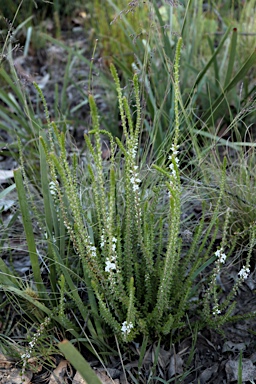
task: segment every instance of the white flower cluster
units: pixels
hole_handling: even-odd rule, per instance
[[[58,192],[56,185],[52,180],[49,184],[49,189],[50,193],[53,197],[57,196],[57,192]]]
[[[121,332],[126,335],[128,335],[131,331],[133,327],[133,325],[130,321],[130,323],[127,323],[127,321],[124,321],[121,328]]]
[[[106,260],[105,272],[107,272],[109,273],[113,270],[117,270],[116,261],[117,258],[116,251],[117,238],[113,236],[111,240],[111,247],[112,253],[111,257],[107,257]],[[101,245],[102,249],[105,245],[106,243],[104,232],[103,233],[101,237]]]
[[[243,267],[239,272],[238,274],[239,278],[243,279],[244,280],[248,278],[250,274],[250,269],[247,267]]]
[[[221,248],[215,252],[215,256],[219,259],[220,263],[224,264],[226,260],[227,256],[226,255],[223,251],[223,248]]]
[[[175,162],[176,167],[179,168],[179,160],[177,156],[179,152],[178,150],[179,146],[177,145],[172,145],[171,150],[172,151],[172,155],[169,156],[169,160],[171,160],[169,167],[171,171],[172,176],[175,178],[177,178],[177,176],[174,164]]]
[[[171,147],[171,150],[172,152],[175,157],[178,155],[179,151],[178,152],[179,145],[174,145],[174,143]]]
[[[106,261],[105,272],[109,272],[108,273],[112,271],[112,270],[116,270],[116,263],[114,259],[115,258],[107,258]]]
[[[94,245],[90,244],[88,247],[89,252],[92,257],[96,257],[96,253],[97,249]]]
[[[137,152],[137,148],[135,147],[131,149],[131,156],[134,160],[135,159]]]
[[[104,247],[106,242],[105,237],[105,233],[104,229],[102,230],[101,241],[100,246],[102,250]]]
[[[20,356],[22,360],[26,360],[30,358],[31,356],[32,351],[38,341],[39,338],[45,329],[45,328],[50,322],[50,318],[46,318],[44,322],[42,323],[37,331],[34,335],[32,339],[29,343],[29,346],[27,350],[24,354]]]
[[[112,251],[115,252],[116,252],[116,248],[117,238],[116,237],[112,237]]]
[[[141,181],[138,177],[138,171],[137,173],[138,166],[134,166],[132,171],[131,169],[130,171],[131,175],[132,175],[130,179],[133,189],[134,193],[135,192],[139,189],[139,184]]]

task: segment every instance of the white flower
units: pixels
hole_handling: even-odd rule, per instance
[[[177,156],[178,152],[177,148],[178,148],[178,146],[176,147],[172,146],[171,149],[173,152],[173,154],[169,156],[169,160],[171,160],[169,167],[171,171],[172,176],[176,179],[177,179],[177,172],[176,172],[174,164],[176,165],[176,168],[179,168],[179,160]]]
[[[215,253],[216,257],[218,257],[219,258],[221,254],[221,250],[217,250]]]
[[[175,147],[174,143],[171,147],[172,155],[169,156],[169,160],[171,160],[173,157],[176,158],[179,152],[178,150],[179,146],[180,145],[176,145]]]
[[[137,151],[136,147],[135,147],[131,149],[131,157],[134,159],[136,157]]]
[[[89,251],[91,252],[91,256],[94,257],[96,257],[96,252],[97,248],[95,246],[91,245],[89,247]]]
[[[250,273],[250,269],[248,268],[243,267],[239,272],[238,275],[241,279],[247,279]]]
[[[131,323],[127,323],[127,321],[124,321],[121,328],[122,333],[123,333],[128,335],[133,327],[133,324],[130,322]]]
[[[138,177],[136,172],[137,166],[134,167],[134,171],[132,170],[130,170],[130,173],[132,173],[132,175],[130,179],[133,189],[134,192],[138,190],[139,189],[139,185],[138,185],[141,181]]]
[[[224,264],[226,260],[227,257],[225,253],[221,254],[221,257],[219,258],[220,262]]]
[[[21,355],[21,359],[28,359],[32,356],[28,353],[24,353],[26,354]]]
[[[221,314],[221,312],[218,308],[218,306],[215,306],[213,309],[213,315],[215,316]]]
[[[111,261],[110,260],[108,257],[106,261],[105,272],[110,272],[112,270],[116,270],[116,266],[115,262]]]
[[[49,189],[50,193],[52,196],[56,196],[58,191],[54,182],[52,180],[49,184]]]
[[[102,233],[102,234],[100,238],[101,238],[101,240],[100,247],[103,248],[104,248],[105,244],[105,232],[103,228]]]
[[[169,160],[174,160],[174,162],[175,162],[177,167],[179,167],[179,159],[177,157],[169,156]],[[171,168],[172,165],[173,167],[173,163],[172,162],[169,166]]]
[[[33,339],[33,340],[29,342],[29,344],[30,348],[34,348],[35,345],[37,340]],[[39,335],[40,337],[40,334]]]
[[[223,248],[220,249],[215,252],[215,256],[218,257],[219,261],[224,264],[226,260],[227,256],[226,255],[223,251]]]
[[[176,145],[176,146],[173,144],[172,143],[171,150],[173,153],[176,152],[178,153],[179,151],[178,152],[179,145]]]
[[[215,252],[215,256],[219,259],[221,263],[225,263],[225,261],[227,257],[225,253],[223,252],[223,248],[221,248]]]

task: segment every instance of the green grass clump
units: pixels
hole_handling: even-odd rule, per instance
[[[234,298],[239,287],[248,276],[252,251],[255,241],[255,228],[251,228],[246,261],[239,273],[237,281],[223,303],[219,304],[220,293],[216,279],[226,261],[235,251],[235,240],[227,238],[230,215],[227,210],[220,249],[216,250],[214,245],[219,226],[218,220],[224,193],[226,168],[224,159],[219,197],[208,225],[203,217],[195,229],[189,250],[185,250],[180,239],[181,221],[182,187],[180,179],[179,158],[179,62],[182,39],[177,46],[174,70],[175,98],[175,136],[169,152],[169,166],[164,168],[148,163],[148,171],[138,155],[138,143],[142,123],[138,79],[135,74],[133,81],[136,104],[136,124],[134,125],[127,99],[123,96],[115,66],[110,67],[116,86],[125,142],[115,139],[106,131],[100,130],[97,108],[93,96],[89,95],[93,128],[90,134],[94,136],[94,146],[89,138],[85,137],[88,150],[88,161],[82,179],[79,173],[79,165],[76,155],[69,164],[65,144],[65,136],[49,118],[46,104],[40,89],[36,86],[44,104],[49,127],[47,136],[42,131],[39,148],[44,213],[40,211],[34,202],[25,171],[23,156],[20,170],[15,171],[15,179],[35,284],[34,290],[21,289],[18,281],[11,284],[5,273],[7,267],[2,263],[4,278],[2,285],[5,291],[23,299],[34,307],[33,318],[40,322],[45,315],[79,338],[77,316],[88,323],[88,330],[94,333],[94,341],[105,346],[108,338],[103,334],[113,335],[122,343],[150,336],[151,341],[162,335],[176,335],[177,331],[183,328],[191,310],[191,299],[197,297],[193,302],[193,309],[200,327],[205,326],[218,327],[231,320],[235,303]],[[47,252],[43,258],[49,272],[47,285],[42,278],[26,195],[26,191],[36,219],[44,230],[47,241]],[[101,156],[101,133],[109,136],[111,159],[105,166]],[[211,265],[208,281],[209,287],[204,299],[199,299],[200,274]],[[77,290],[77,284],[83,284],[89,297],[83,302]],[[67,308],[72,308],[73,316]]]
[[[170,4],[163,1],[161,6],[155,1],[148,1],[149,18],[151,23],[146,35],[137,32],[127,18],[124,11],[122,15],[126,33],[126,46],[133,47],[134,59],[132,63],[126,59],[126,55],[113,55],[115,65],[119,68],[127,84],[134,69],[138,74],[142,84],[141,91],[144,100],[145,134],[154,144],[155,152],[161,149],[166,136],[170,136],[170,144],[174,130],[174,90],[172,74],[172,68],[174,60],[176,35],[181,36],[183,40],[181,80],[181,96],[186,112],[180,122],[180,132],[186,134],[189,128],[191,136],[202,126],[215,135],[217,125],[220,120],[228,124],[245,109],[251,97],[253,90],[253,86],[249,79],[255,77],[254,67],[256,60],[256,55],[253,49],[253,36],[248,35],[244,23],[250,24],[254,22],[250,16],[255,2],[246,3],[242,13],[227,20],[220,16],[221,4],[216,2],[212,5],[204,4],[202,0],[190,1],[185,5],[174,2]],[[135,6],[134,15],[140,21],[139,10]],[[252,123],[254,116],[247,117],[247,124]],[[114,39],[118,43],[120,35]],[[108,47],[109,55],[112,47]],[[224,9],[223,14],[228,11]]]
[[[126,66],[130,67],[134,60],[134,47],[138,43],[141,48],[141,39],[146,38],[150,23],[150,2],[146,1],[137,1],[128,3],[124,0],[119,0],[115,1],[109,0],[105,1],[101,0],[95,0],[87,5],[88,9],[89,21],[93,29],[93,35],[99,40],[99,44],[101,48],[101,56],[106,66],[112,63],[115,57],[119,60],[124,60]]]
[[[241,248],[245,247],[248,242],[250,230],[250,226],[255,226],[256,208],[254,197],[255,196],[256,174],[255,151],[255,144],[253,140],[248,141],[243,140],[235,143],[236,147],[224,147],[219,143],[214,151],[209,151],[208,154],[210,161],[206,159],[202,163],[202,168],[204,180],[204,187],[201,188],[201,193],[215,204],[218,197],[218,187],[220,182],[220,178],[218,170],[220,165],[220,158],[225,150],[227,155],[228,168],[226,174],[226,180],[225,191],[223,199],[223,208],[227,210],[228,206],[230,210],[230,223],[229,232],[230,236],[238,236]]]

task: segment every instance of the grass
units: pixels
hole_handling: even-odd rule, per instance
[[[139,38],[143,28],[138,25],[131,32],[126,28],[128,47],[133,46],[134,61],[130,67],[121,56],[114,54],[115,64],[121,68],[126,84],[131,76],[132,68],[139,73],[143,85],[142,89],[145,106],[145,128],[154,144],[156,150],[161,146],[167,133],[171,136],[174,117],[173,110],[174,95],[173,90],[172,67],[175,49],[175,35],[182,35],[184,46],[182,52],[181,90],[182,100],[186,107],[186,119],[181,124],[181,129],[187,130],[189,125],[191,129],[198,128],[199,121],[206,125],[205,129],[214,134],[214,121],[224,117],[228,121],[233,121],[233,117],[229,115],[229,105],[234,103],[234,96],[237,93],[231,91],[255,62],[255,53],[250,52],[253,56],[250,62],[245,61],[243,66],[239,59],[244,56],[237,47],[238,31],[235,20],[225,23],[223,19],[220,27],[216,14],[220,5],[216,1],[212,7],[210,13],[204,11],[200,1],[193,2],[189,1],[185,7],[165,4],[159,9],[155,1],[147,3],[150,9],[151,27],[147,35]],[[252,85],[241,94],[242,103],[237,101],[237,114],[250,95],[253,87]],[[130,24],[123,13],[120,26]],[[113,7],[117,16],[121,12],[109,1]],[[249,47],[253,37],[248,36],[247,43]],[[209,33],[209,22],[213,23]],[[219,46],[214,51],[214,44]],[[246,15],[244,11],[241,22]],[[220,28],[223,34],[218,35]],[[254,8],[251,2],[249,8]],[[114,24],[118,24],[118,18]],[[189,28],[193,24],[193,29]]]
[[[237,293],[250,274],[255,245],[255,204],[253,199],[255,184],[255,102],[253,98],[255,53],[250,47],[251,36],[244,37],[237,26],[254,25],[250,15],[256,2],[250,2],[242,9],[232,4],[231,9],[216,0],[211,6],[198,1],[187,1],[186,7],[147,1],[146,8],[134,7],[134,13],[122,12],[122,23],[116,17],[112,36],[106,35],[110,29],[97,0],[94,7],[102,23],[94,25],[95,33],[105,37],[98,43],[102,53],[112,57],[116,67],[110,64],[111,80],[105,70],[100,79],[100,85],[110,93],[111,107],[121,122],[121,135],[115,127],[111,113],[98,111],[94,92],[93,63],[85,57],[83,50],[69,48],[64,42],[44,34],[47,40],[62,47],[68,54],[62,93],[53,106],[48,105],[39,86],[34,84],[37,95],[36,108],[25,85],[21,83],[14,65],[14,46],[9,33],[3,47],[0,73],[3,86],[0,92],[1,104],[0,108],[1,128],[12,140],[10,144],[1,141],[5,156],[13,157],[21,166],[14,172],[19,204],[17,209],[22,218],[32,274],[25,278],[0,259],[0,280],[2,292],[2,311],[8,308],[21,314],[21,321],[26,318],[27,342],[22,342],[19,348],[22,375],[29,362],[29,357],[41,354],[47,343],[57,345],[66,356],[73,350],[61,335],[65,334],[73,343],[79,341],[81,352],[94,355],[106,367],[113,358],[118,359],[127,378],[135,383],[143,381],[181,382],[193,372],[193,351],[198,332],[206,328],[221,331],[226,323],[254,317],[252,312],[234,315]],[[66,101],[66,91],[72,80],[72,67],[78,61],[89,66],[88,94],[80,89],[91,111],[91,124],[86,136],[83,151],[75,151],[65,124],[73,114]],[[161,348],[183,341],[189,335],[195,340],[184,373],[168,380],[166,369],[161,368]],[[217,280],[233,267],[234,261],[236,278],[229,292],[222,290]],[[137,22],[138,14],[150,11],[151,28]],[[11,334],[5,324],[5,336],[0,340],[4,350],[10,347]],[[105,4],[104,12],[120,14],[116,4],[109,0]],[[128,369],[123,361],[125,355],[137,361],[137,369]],[[149,370],[145,364],[146,356],[152,345],[156,346]],[[7,233],[16,222],[12,219],[6,226],[3,222],[2,248]],[[109,148],[109,160],[102,159],[102,139]],[[199,219],[191,208],[193,204],[201,206]],[[55,3],[55,11],[59,19],[63,17]],[[9,194],[10,187],[2,191],[0,197]],[[78,113],[85,104],[81,103],[75,108]],[[122,53],[116,55],[117,45]],[[44,115],[38,112],[42,105]],[[138,28],[146,29],[141,35]],[[239,381],[242,376],[240,362]],[[106,68],[111,60],[105,60]]]

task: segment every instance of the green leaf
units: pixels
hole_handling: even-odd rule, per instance
[[[212,63],[214,63],[216,59],[216,57],[220,51],[226,40],[230,32],[231,28],[232,27],[229,27],[224,35],[221,40],[217,48],[212,56],[208,62],[198,75],[196,80],[190,92],[190,94],[185,104],[185,107],[187,107],[193,94],[195,89],[199,84],[210,67]]]
[[[17,278],[13,275],[13,273],[7,266],[4,261],[0,257],[0,284],[16,287],[18,287],[18,282]]]
[[[14,170],[14,175],[18,196],[22,217],[23,224],[25,232],[31,264],[32,269],[36,286],[40,297],[44,297],[45,289],[43,281],[41,276],[40,267],[35,241],[33,230],[32,222],[30,217],[29,208],[28,202],[26,196],[26,191],[23,182],[22,178],[21,169]]]
[[[243,81],[245,76],[249,70],[256,62],[256,48],[240,69],[238,73],[235,76],[224,89],[222,93],[219,96],[214,102],[208,110],[202,117],[200,121],[204,120],[204,123],[208,123],[206,122],[215,115],[221,106],[223,101],[226,96],[227,93],[234,88],[239,81]]]
[[[224,88],[228,85],[231,79],[233,69],[234,65],[236,52],[237,40],[237,30],[235,27],[233,30],[231,42],[230,47],[229,60],[228,65],[225,82],[224,84]]]
[[[67,340],[63,340],[62,342],[58,344],[58,346],[60,350],[65,356],[65,357],[74,367],[81,375],[84,380],[89,384],[102,384],[102,383],[88,363],[82,356],[74,346]]]
[[[16,185],[14,184],[12,185],[11,185],[2,191],[0,193],[0,199],[2,199],[9,193],[14,189],[16,188]]]

